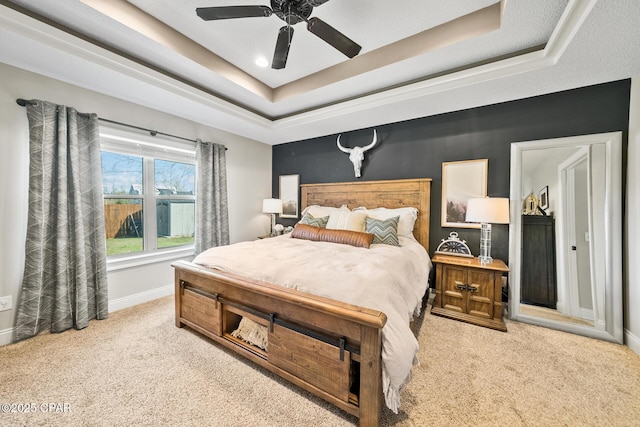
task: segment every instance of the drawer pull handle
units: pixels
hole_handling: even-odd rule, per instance
[[[276,322],[276,317],[277,317],[276,313],[271,313],[269,314],[270,332],[273,333],[274,331],[274,325]]]
[[[459,284],[455,286],[458,290],[463,291],[478,292],[478,286],[471,285],[465,284]]]
[[[181,293],[184,295],[185,290],[188,290],[192,292],[200,295],[209,299],[213,300],[216,308],[218,308],[218,303],[220,298],[218,293],[210,293],[197,288],[191,286],[183,280],[180,281]]]

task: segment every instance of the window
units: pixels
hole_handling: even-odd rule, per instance
[[[154,138],[152,142],[143,136],[130,134],[124,137],[122,131],[101,129],[103,188],[107,255],[111,261],[139,256],[149,256],[168,252],[172,249],[193,249],[195,228],[195,170],[194,147],[177,148],[175,143]]]

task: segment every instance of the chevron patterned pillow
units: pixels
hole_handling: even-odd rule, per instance
[[[397,231],[399,219],[401,217],[397,216],[383,220],[380,220],[368,217],[366,219],[366,232],[374,235],[373,244],[379,243],[380,244],[385,244],[395,246],[400,246]]]
[[[309,213],[305,213],[303,217],[300,222],[300,223],[309,225],[321,228],[326,228],[327,223],[329,219],[329,216],[321,217],[322,218],[317,218],[313,216]]]
[[[418,209],[414,207],[392,208],[378,207],[380,208],[370,209],[362,207],[354,208],[354,211],[360,211],[365,213],[369,217],[380,220],[384,220],[396,216],[400,217],[398,224],[398,235],[401,236],[413,237],[414,226],[418,215]]]

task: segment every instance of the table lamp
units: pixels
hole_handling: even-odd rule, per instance
[[[483,198],[473,198],[468,200],[465,222],[472,222],[481,223],[480,254],[478,258],[481,264],[488,264],[492,262],[491,251],[491,224],[509,224],[509,198],[493,198],[485,197]]]
[[[276,219],[275,218],[276,214],[282,214],[282,203],[281,199],[269,198],[271,199],[263,199],[263,207],[262,212],[266,213],[271,215],[271,222],[270,235],[273,236],[275,235],[275,223]]]

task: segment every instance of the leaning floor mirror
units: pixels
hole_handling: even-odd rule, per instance
[[[511,217],[510,230],[509,318],[515,320],[619,343],[623,343],[622,263],[622,133],[609,133],[513,143],[511,147]]]

